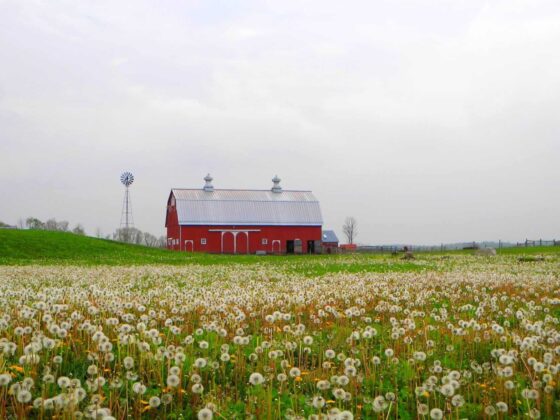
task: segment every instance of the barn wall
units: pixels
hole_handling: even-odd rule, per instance
[[[302,243],[302,252],[307,253],[307,240],[321,241],[321,226],[207,226],[182,226],[180,234],[181,240],[181,250],[200,252],[221,253],[221,232],[211,232],[212,229],[258,229],[260,232],[250,232],[248,247],[245,233],[238,233],[236,237],[236,253],[241,254],[249,253],[253,254],[259,251],[264,251],[268,254],[277,252],[286,254],[286,241],[300,239]],[[234,237],[232,233],[224,233],[224,253],[234,253]],[[169,222],[168,237],[179,238],[179,229]],[[170,247],[170,249],[179,249],[179,245]],[[267,244],[262,243],[263,238],[267,240]],[[202,243],[205,238],[206,244]],[[280,241],[279,246],[276,241]]]
[[[176,208],[168,203],[167,212],[166,222],[167,234],[167,249],[177,250],[184,249],[180,244],[180,233],[177,214]]]

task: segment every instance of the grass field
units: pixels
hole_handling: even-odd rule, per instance
[[[362,255],[277,257],[188,255],[60,233],[0,230],[0,418],[97,418],[106,420],[131,418],[268,419],[357,419],[560,418],[560,253],[558,248],[507,250],[495,257],[477,257],[464,252],[423,254],[411,261],[388,255]]]

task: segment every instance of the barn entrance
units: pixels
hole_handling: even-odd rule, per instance
[[[260,232],[260,229],[209,229],[209,232],[220,232],[221,236],[220,243],[220,252],[228,254],[244,254],[249,253],[249,234],[252,232]]]
[[[293,240],[287,240],[286,243],[286,253],[289,254],[294,254],[295,245],[294,244],[295,241]]]
[[[234,254],[235,250],[235,235],[231,232],[226,232],[222,234],[222,247],[221,252],[225,254]]]
[[[307,253],[310,254],[314,254],[315,252],[315,241],[311,240],[308,240],[307,243]]]
[[[236,237],[236,253],[239,254],[245,254],[249,253],[249,237],[248,232],[239,232],[239,233]]]

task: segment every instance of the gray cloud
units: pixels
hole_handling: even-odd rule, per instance
[[[124,169],[136,175],[132,196],[136,226],[157,233],[163,233],[165,199],[171,187],[202,187],[204,173],[211,171],[217,188],[268,188],[275,172],[282,176],[284,188],[312,189],[321,200],[326,226],[339,231],[345,215],[354,215],[360,223],[359,241],[370,243],[404,242],[423,243],[463,240],[540,238],[558,235],[560,129],[557,116],[560,99],[560,3],[546,0],[448,1],[444,0],[394,1],[359,2],[313,1],[224,1],[160,2],[0,1],[0,219],[13,223],[22,216],[55,217],[83,223],[91,233],[99,225],[107,234],[119,225],[122,190],[117,178]]]

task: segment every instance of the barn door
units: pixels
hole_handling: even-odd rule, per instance
[[[247,254],[248,252],[248,236],[249,235],[244,232],[240,232],[237,234],[236,241],[236,253],[239,254]]]
[[[235,237],[233,233],[231,232],[225,232],[223,233],[222,242],[223,240],[222,245],[223,245],[222,249],[222,253],[227,254],[233,254],[234,252],[234,243]]]
[[[297,238],[294,242],[294,250],[295,254],[302,254],[303,250],[302,240],[298,239]]]
[[[293,254],[294,252],[294,240],[287,240],[286,243],[286,253],[289,254]]]

